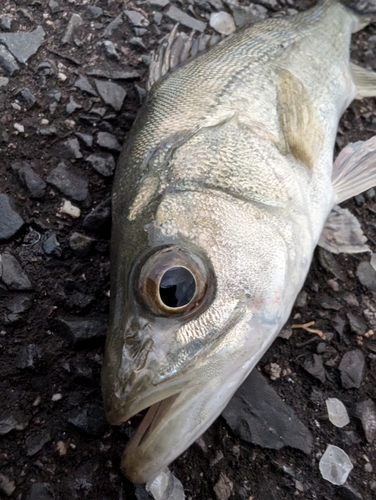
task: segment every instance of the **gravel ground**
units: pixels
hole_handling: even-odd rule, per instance
[[[160,0],[125,2],[108,0],[2,0],[0,19],[0,247],[0,498],[39,500],[64,499],[139,500],[149,498],[142,487],[135,487],[122,477],[119,467],[122,449],[139,421],[137,417],[117,428],[106,424],[101,400],[99,379],[109,306],[109,280],[110,192],[117,155],[145,94],[150,53],[178,19],[187,32],[193,29],[213,33],[208,20],[219,10],[231,15],[222,31],[232,30],[234,25],[271,15],[291,15],[314,4],[310,1],[264,0],[252,5],[247,1],[202,0],[178,1]],[[284,333],[261,360],[255,385],[265,387],[260,393],[261,425],[247,434],[245,421],[253,415],[237,402],[186,452],[171,467],[183,484],[188,499],[256,499],[371,499],[376,497],[376,342],[372,334],[376,327],[376,272],[369,262],[369,255],[335,256],[317,249],[304,290],[300,295]],[[376,131],[376,99],[354,102],[341,121],[337,143],[337,151],[350,141],[370,138]],[[354,467],[345,486],[337,487],[321,478],[318,463],[329,443],[346,450]],[[344,204],[359,218],[372,250],[376,252],[376,198],[374,189]],[[353,59],[363,66],[376,69],[376,31],[375,24],[354,36]],[[351,422],[339,429],[328,420],[325,400],[334,397],[345,403]],[[297,328],[290,337],[291,325],[311,322],[326,334],[326,340]],[[264,408],[268,407],[280,409],[270,416]]]

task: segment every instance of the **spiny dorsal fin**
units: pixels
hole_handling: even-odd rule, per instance
[[[285,142],[285,149],[287,153],[291,153],[295,158],[303,162],[309,169],[313,169],[314,161],[318,156],[324,139],[322,129],[314,106],[303,84],[287,69],[282,69],[279,74],[277,97],[278,103],[278,112],[281,126]]]
[[[209,35],[203,34],[197,35],[193,30],[189,36],[183,32],[178,32],[178,23],[173,29],[168,36],[164,38],[157,49],[153,54],[151,58],[148,85],[148,90],[161,78],[166,74],[174,69],[186,61],[200,53],[204,52],[222,39],[219,35]]]

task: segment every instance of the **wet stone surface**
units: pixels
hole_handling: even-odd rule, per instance
[[[110,195],[119,148],[127,136],[145,94],[150,54],[178,21],[188,36],[192,28],[209,35],[220,35],[212,28],[233,30],[232,18],[237,27],[272,15],[291,15],[312,5],[314,0],[207,1],[161,0],[122,2],[106,0],[1,0],[0,21],[0,357],[0,497],[22,500],[130,500],[151,498],[142,486],[134,486],[121,475],[120,464],[122,451],[141,416],[114,428],[105,423],[100,387],[100,371],[109,310],[111,206]],[[252,391],[233,401],[235,424],[222,416],[171,467],[186,490],[187,499],[286,500],[297,498],[372,500],[376,494],[375,467],[376,333],[376,272],[369,255],[334,255],[318,248],[302,293],[284,330],[284,338],[278,338],[257,366],[264,377],[258,388],[259,399],[252,400]],[[376,104],[374,98],[354,102],[341,121],[335,154],[347,143],[367,139],[375,134]],[[322,478],[318,464],[329,443],[344,449],[354,465],[346,484],[338,488]],[[376,199],[371,190],[342,205],[358,217],[372,251],[376,251]],[[352,60],[368,68],[376,68],[376,25],[372,25],[353,36]],[[348,410],[350,421],[343,429],[335,427],[328,418],[326,400],[337,397]],[[325,333],[325,338],[291,326],[315,321],[312,327]],[[217,21],[227,19],[225,29]]]

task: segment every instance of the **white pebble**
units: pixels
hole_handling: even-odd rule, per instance
[[[341,485],[345,484],[349,474],[353,468],[353,466],[347,454],[343,450],[336,446],[329,444],[319,463],[319,468],[323,478],[335,485]]]
[[[185,500],[184,490],[181,483],[171,472],[167,467],[165,470],[160,472],[154,479],[146,484],[146,489],[152,496],[156,500]]]
[[[336,398],[327,398],[326,403],[329,419],[333,425],[337,427],[342,428],[350,422],[348,414],[346,408],[341,401]]]
[[[62,81],[60,82],[64,82],[66,81],[68,77],[64,73],[60,72],[59,72],[57,76],[58,78],[58,80]]]
[[[44,117],[41,121],[41,125],[47,125],[49,124],[49,120],[45,118]]]
[[[23,125],[18,123],[16,123],[15,122],[14,127],[18,132],[23,133],[25,132],[25,129]]]
[[[222,11],[211,14],[209,23],[211,27],[221,34],[228,35],[234,32],[236,28],[235,23],[233,17],[229,13]]]
[[[81,211],[79,207],[75,206],[68,200],[64,200],[63,205],[60,207],[59,212],[61,214],[66,214],[72,217],[73,218],[79,218],[81,214]]]
[[[51,400],[54,402],[61,400],[63,396],[62,395],[61,393],[56,393],[52,396]]]

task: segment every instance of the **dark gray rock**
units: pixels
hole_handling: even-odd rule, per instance
[[[33,32],[2,33],[0,33],[0,41],[6,45],[8,49],[15,57],[18,61],[24,64],[28,61],[28,59],[38,51],[43,42],[45,33],[42,26],[38,26]]]
[[[165,15],[174,21],[178,22],[187,27],[194,30],[201,32],[205,30],[207,23],[197,20],[176,7],[176,6],[171,5]]]
[[[50,9],[53,14],[60,12],[63,10],[64,10],[59,4],[56,0],[49,0],[49,4],[48,4]]]
[[[52,99],[53,101],[57,103],[60,102],[62,95],[60,91],[55,89],[53,90],[52,90],[48,93],[48,97]]]
[[[75,309],[82,310],[89,306],[94,300],[94,297],[78,291],[77,291],[70,293],[67,301],[66,302],[68,306],[69,307]]]
[[[42,247],[45,254],[60,257],[62,254],[62,250],[59,242],[58,241],[55,233],[52,233],[43,243]]]
[[[87,255],[90,251],[93,240],[93,239],[82,234],[75,232],[70,236],[69,241],[69,243],[70,247],[76,255],[83,256]]]
[[[144,485],[138,484],[135,486],[134,492],[137,500],[152,500],[153,498],[146,490]]]
[[[365,322],[359,317],[351,313],[347,313],[347,317],[349,321],[351,331],[357,335],[361,335],[362,336],[366,333],[367,329],[367,326]]]
[[[26,500],[53,500],[55,499],[55,495],[53,490],[49,483],[34,483],[30,488],[26,496]]]
[[[313,354],[313,355],[307,358],[303,363],[303,368],[310,374],[314,377],[321,381],[323,383],[325,382],[326,376],[325,367],[324,369],[322,357],[316,354]]]
[[[80,147],[79,142],[77,138],[73,138],[60,144],[60,146],[58,146],[57,156],[62,157],[69,160],[70,159],[81,159],[83,156],[80,150]]]
[[[54,328],[56,332],[68,340],[73,345],[75,345],[89,341],[105,338],[108,324],[108,318],[77,320],[70,320],[63,318],[57,318],[54,323]]]
[[[358,403],[355,406],[355,416],[361,420],[361,421],[366,438],[369,443],[373,443],[376,439],[376,405],[372,398]]]
[[[101,147],[105,149],[107,149],[111,151],[118,152],[121,150],[121,146],[114,135],[107,132],[98,132],[97,140],[97,144]]]
[[[21,183],[23,185],[27,188],[32,198],[40,198],[44,196],[46,187],[46,183],[39,174],[35,172],[31,165],[25,161],[21,161],[19,162],[13,162],[11,166],[13,170],[17,172]]]
[[[87,147],[89,147],[91,148],[93,144],[93,135],[89,134],[81,133],[76,133],[77,138],[81,141],[81,143]]]
[[[341,486],[336,490],[335,495],[333,500],[363,500],[363,496],[356,490],[350,485],[346,484],[342,486]]]
[[[343,357],[339,365],[340,372],[342,385],[345,389],[354,388],[359,388],[362,382],[365,365],[365,359],[362,351],[358,350],[354,350],[346,353]]]
[[[50,61],[42,61],[38,66],[36,71],[39,76],[49,76],[54,74],[55,73],[54,68],[51,63]],[[49,95],[49,97],[51,93],[50,91]]]
[[[104,103],[110,106],[117,111],[121,110],[124,100],[127,94],[124,88],[115,83],[107,81],[95,80],[95,84],[98,92]]]
[[[62,162],[54,169],[53,169],[47,178],[47,182],[49,183],[58,189],[66,196],[76,201],[84,201],[88,196],[88,180],[75,173],[72,168],[67,166],[64,162]]]
[[[7,301],[6,306],[8,310],[15,314],[19,314],[24,312],[28,310],[32,305],[32,298],[30,294],[17,294],[17,296]]]
[[[134,84],[134,86],[138,94],[140,105],[142,105],[146,98],[147,94],[146,90],[142,87],[136,84]]]
[[[71,95],[70,98],[69,102],[66,106],[66,111],[69,116],[71,114],[78,109],[82,109],[82,106],[74,101],[73,97]]]
[[[27,427],[28,423],[27,419],[21,412],[15,411],[11,411],[0,415],[0,435],[4,435],[7,434],[13,430],[23,430]]]
[[[298,295],[295,302],[294,307],[302,308],[307,306],[308,295],[306,291],[305,290],[301,290]]]
[[[140,13],[134,10],[125,10],[124,13],[130,22],[134,27],[146,27],[149,25],[149,21]]]
[[[75,81],[74,86],[75,87],[88,94],[97,97],[98,95],[94,88],[86,77],[82,77]]]
[[[153,6],[155,6],[163,8],[167,6],[170,2],[170,0],[150,0],[150,4]],[[221,8],[223,8],[223,3],[222,6]]]
[[[340,316],[336,315],[333,319],[332,321],[334,328],[341,337],[343,334],[344,329],[345,325],[345,322]]]
[[[113,42],[109,41],[110,40],[106,40],[102,43],[103,49],[104,47],[104,52],[107,58],[114,61],[119,61],[120,57]]]
[[[84,219],[83,223],[83,227],[87,230],[92,231],[98,231],[102,229],[105,225],[110,225],[111,221],[111,198],[107,198],[102,202],[95,207]]]
[[[67,44],[72,42],[79,28],[83,23],[83,21],[80,15],[75,13],[74,12],[71,16],[65,31],[62,38],[62,42],[63,44]]]
[[[94,19],[98,19],[103,13],[103,9],[97,6],[88,6],[86,10],[84,11],[84,15],[86,18],[94,20]]]
[[[7,286],[11,290],[31,290],[33,287],[26,273],[22,268],[19,262],[16,257],[7,252],[0,255],[0,262],[1,266],[0,271],[0,276],[2,280]]]
[[[114,31],[120,27],[123,23],[123,16],[121,12],[116,18],[107,25],[104,31],[103,36],[106,38],[111,37]]]
[[[333,298],[329,296],[326,296],[321,303],[321,307],[322,307],[325,309],[338,311],[339,310],[342,308],[341,304],[336,300]]]
[[[50,433],[49,429],[41,429],[36,433],[27,437],[25,442],[26,448],[26,452],[27,456],[32,456],[39,452],[47,442],[48,443],[51,439]]]
[[[12,26],[14,21],[14,17],[10,15],[1,15],[0,18],[0,30],[9,32],[12,31]]]
[[[367,288],[372,291],[376,291],[376,272],[368,261],[359,263],[357,269],[356,274],[361,284]]]
[[[312,448],[312,437],[308,430],[295,414],[291,408],[287,406],[267,382],[263,376],[255,368],[238,390],[222,414],[234,433],[246,441],[266,448],[279,449],[284,446],[288,446],[299,449],[308,454]]]
[[[327,271],[334,275],[338,279],[342,281],[346,281],[346,273],[337,261],[335,256],[330,252],[326,250],[319,246],[318,253],[319,261],[322,267]]]
[[[4,494],[8,497],[10,497],[16,489],[15,482],[9,478],[9,477],[2,473],[0,473],[0,493]]]
[[[12,76],[16,74],[19,70],[20,68],[12,54],[7,50],[4,46],[0,45],[0,67],[3,68],[8,76]]]
[[[28,110],[36,103],[36,99],[33,93],[27,88],[23,88],[19,93],[20,96],[24,104],[24,107]]]
[[[43,349],[39,346],[35,344],[30,344],[27,346],[22,348],[15,360],[15,367],[22,369],[35,369],[41,360],[43,356]]]
[[[9,78],[5,77],[0,77],[0,88],[2,87],[6,87],[9,83]]]
[[[1,213],[0,222],[0,241],[9,239],[16,234],[19,229],[23,226],[24,222],[20,215],[15,211],[11,204],[10,200],[6,194],[0,194],[0,215]]]
[[[86,159],[97,172],[102,175],[106,177],[110,176],[113,174],[115,167],[115,161],[112,155],[108,153],[104,153],[100,154],[92,154]]]
[[[100,406],[93,404],[89,404],[84,408],[77,411],[68,420],[71,424],[80,429],[84,431],[88,434],[96,436],[101,436],[108,428],[108,424],[105,417],[105,413],[104,409]]]
[[[140,73],[136,71],[112,70],[105,70],[101,68],[94,68],[87,71],[87,75],[90,76],[98,77],[115,80],[131,80],[140,78]]]

